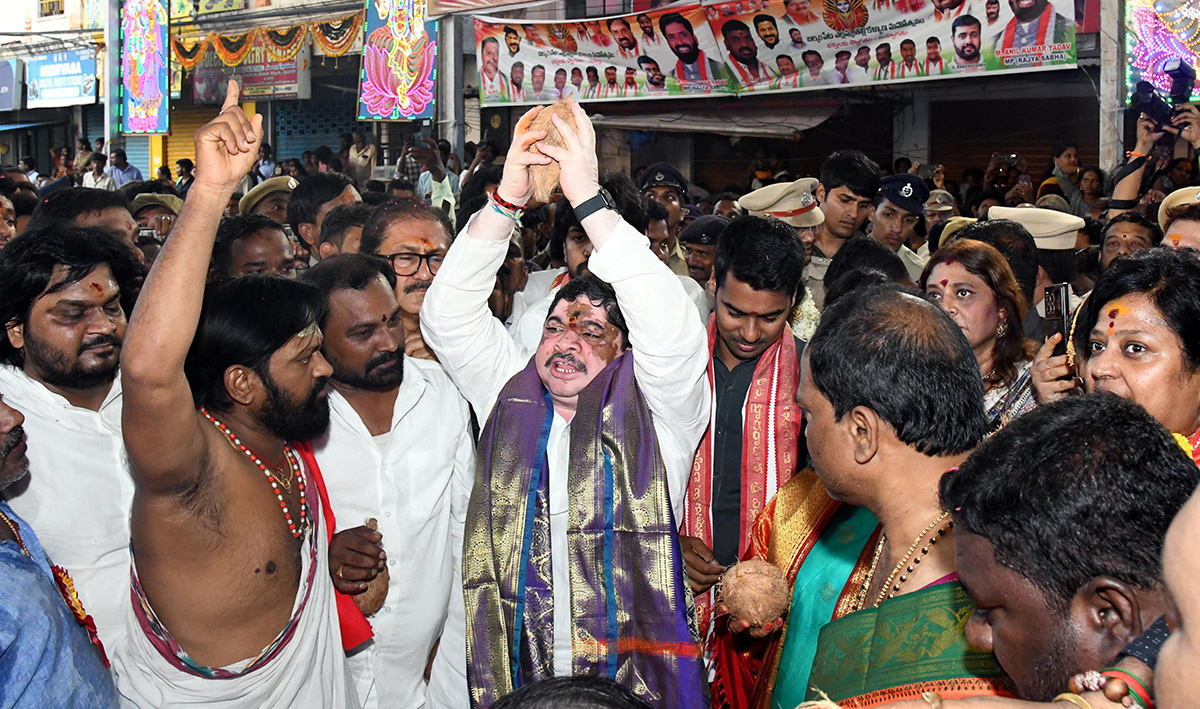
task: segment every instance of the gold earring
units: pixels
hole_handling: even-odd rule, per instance
[[[1007,322],[1001,322],[996,329],[995,334],[995,339],[999,340],[999,339],[1003,338],[1008,331],[1008,326]]]

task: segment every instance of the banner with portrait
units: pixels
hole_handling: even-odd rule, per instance
[[[730,92],[721,55],[700,4],[662,8],[632,15],[572,22],[533,22],[487,18],[475,18],[475,36],[480,75],[481,105],[545,103],[560,98],[574,97],[578,101],[649,99],[685,96],[726,95]]]
[[[785,91],[923,80],[984,73],[1075,67],[1074,0],[823,0],[729,0],[704,6],[709,23],[722,49],[731,83],[737,92]]]
[[[482,105],[536,103],[572,96],[581,101],[814,90],[843,86],[916,81],[991,73],[1072,68],[1076,60],[1074,0],[726,0],[699,5],[665,7],[631,15],[582,22],[530,23],[477,17],[475,23]]]

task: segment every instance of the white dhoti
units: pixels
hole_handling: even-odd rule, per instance
[[[155,616],[139,587],[135,563],[132,576],[133,590],[127,610],[128,642],[114,654],[112,664],[122,707],[142,709],[177,707],[237,708],[356,709],[359,705],[343,652],[333,585],[328,575],[328,541],[324,528],[316,524],[310,526],[300,573],[300,582],[289,623],[275,640],[257,656],[224,668],[203,667],[187,656]],[[306,485],[313,520],[322,518],[316,485]]]

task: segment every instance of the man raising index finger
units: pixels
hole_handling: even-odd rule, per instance
[[[131,639],[113,660],[122,695],[133,707],[202,703],[211,707],[282,706],[315,708],[357,706],[342,653],[332,583],[327,573],[327,542],[318,471],[306,441],[324,432],[330,415],[323,388],[331,369],[318,350],[323,336],[315,323],[321,297],[313,286],[274,276],[247,275],[216,284],[205,293],[206,274],[220,216],[238,182],[254,167],[262,132],[262,117],[247,118],[237,105],[237,84],[231,81],[222,112],[195,135],[198,172],[174,231],[147,278],[141,303],[130,321],[122,371],[128,404],[123,411],[124,435],[135,483],[132,517],[133,597],[126,619]]]

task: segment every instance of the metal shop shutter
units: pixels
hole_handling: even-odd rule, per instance
[[[217,108],[210,106],[190,106],[172,110],[170,117],[170,131],[166,137],[165,146],[164,165],[169,167],[173,176],[177,177],[175,164],[178,160],[186,158],[195,162],[194,134],[202,127],[216,116]]]

